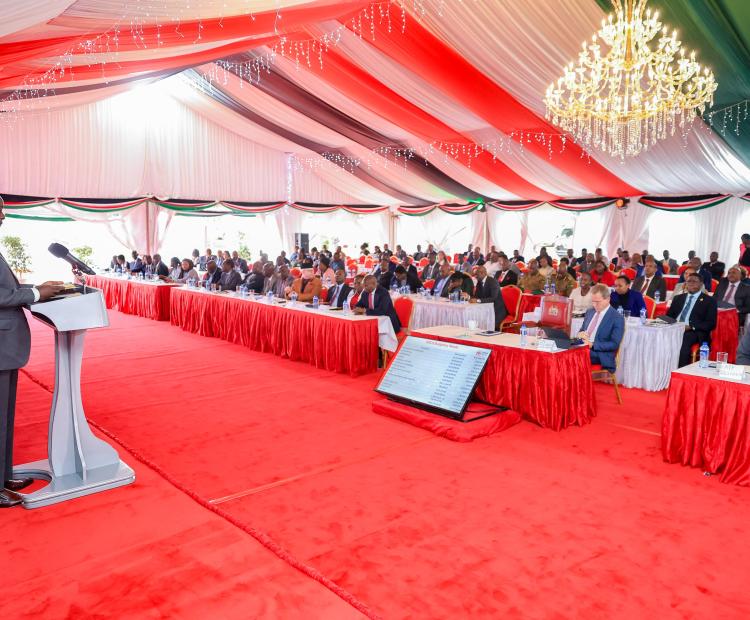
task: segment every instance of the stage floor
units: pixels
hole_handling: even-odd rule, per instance
[[[164,324],[110,312],[112,327],[88,335],[82,392],[88,417],[99,432],[114,438],[122,458],[136,470],[137,484],[36,511],[2,510],[0,573],[9,576],[2,602],[3,618],[131,617],[136,618],[343,618],[367,616],[389,618],[750,618],[750,531],[746,528],[750,489],[724,485],[696,470],[662,463],[658,431],[665,395],[623,389],[624,406],[617,406],[611,386],[597,385],[598,415],[590,425],[557,433],[523,422],[504,433],[461,445],[370,411],[376,374],[355,379],[184,332]],[[33,357],[21,377],[16,445],[17,463],[44,458],[54,345],[49,330],[35,322]]]

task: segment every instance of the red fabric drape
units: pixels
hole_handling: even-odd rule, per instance
[[[377,370],[378,354],[378,319],[362,320],[347,320],[319,313],[303,312],[227,296],[206,294],[176,288],[172,290],[171,309],[171,323],[189,332],[222,339],[254,350],[308,363],[322,369],[356,376]]]
[[[719,473],[721,482],[750,486],[750,385],[673,373],[662,423],[662,455],[667,462],[699,467],[711,473]]]
[[[124,313],[160,321],[170,321],[170,292],[173,286],[141,283],[131,280],[119,280],[97,276],[86,276],[88,285],[102,290],[107,308],[119,310]]]
[[[475,146],[474,141],[458,132],[399,95],[375,78],[371,74],[355,65],[335,50],[329,50],[322,67],[317,63],[311,63],[310,70],[341,92],[358,103],[430,143],[442,141],[464,146],[471,154]],[[457,154],[457,161],[471,167],[473,171],[518,196],[540,198],[551,200],[554,196],[530,183],[501,161],[485,151],[481,151],[471,157],[462,151]]]
[[[416,20],[409,20],[406,35],[398,28],[389,29],[387,22],[375,25],[375,37],[365,39],[388,56],[413,71],[498,129],[509,135],[521,131],[529,132],[558,133],[557,129],[535,114],[466,60],[459,52],[437,38]],[[555,153],[550,162],[599,196],[626,196],[639,195],[643,193],[627,184],[594,160],[589,158],[582,148],[569,139],[563,152]],[[523,140],[524,147],[544,159],[549,159],[548,148],[534,140]]]
[[[514,410],[545,428],[560,430],[574,424],[581,425],[588,424],[596,414],[594,389],[588,348],[578,348],[552,354],[531,349],[524,349],[472,342],[472,346],[492,349],[492,353],[475,392],[477,400]],[[413,332],[414,336],[466,345],[467,341]]]

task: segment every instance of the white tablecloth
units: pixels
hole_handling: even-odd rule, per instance
[[[419,329],[447,325],[451,325],[466,328],[469,320],[477,320],[477,328],[483,330],[494,330],[495,320],[494,308],[492,304],[452,303],[440,297],[438,301],[428,300],[415,295],[409,296],[414,302],[414,308],[411,323],[411,329]]]
[[[684,324],[676,324],[660,326],[641,325],[640,319],[630,319],[627,323],[620,351],[620,359],[616,375],[619,383],[624,386],[638,388],[650,391],[659,391],[668,388],[672,371],[677,369],[684,328]],[[575,337],[582,327],[583,318],[574,318],[571,324],[571,337]]]

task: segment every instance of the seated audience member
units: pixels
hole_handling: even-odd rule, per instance
[[[741,236],[741,240],[742,244],[740,249],[741,253],[739,263],[740,266],[750,270],[750,234],[746,233]]]
[[[582,263],[580,263],[580,273],[592,273],[594,269],[595,263],[595,259],[593,253],[588,253]]]
[[[549,279],[555,275],[555,271],[552,266],[552,262],[551,258],[547,255],[545,249],[545,254],[538,259],[539,267],[538,271],[545,279],[545,280]]]
[[[567,272],[575,281],[578,277],[578,273],[571,264],[571,262],[566,256],[560,259],[559,263],[564,264]]]
[[[321,254],[318,265],[318,272],[323,286],[327,288],[335,283],[335,272],[330,266],[330,261],[328,257]]]
[[[221,277],[221,271],[214,260],[209,260],[206,265],[207,269],[203,277],[204,282],[209,286],[211,286],[215,284],[218,285]]]
[[[461,299],[468,300],[473,293],[474,289],[473,281],[470,276],[461,272],[453,272],[448,279],[447,285],[442,288],[441,295],[443,297],[449,297],[451,293],[458,292],[460,295]]]
[[[595,261],[603,261],[608,268],[609,262],[607,258],[603,253],[602,249],[600,248],[596,248],[594,255]]]
[[[573,265],[577,264],[576,258],[575,257],[573,248],[568,248],[567,250],[566,257],[569,264],[569,265],[573,266]]]
[[[274,297],[280,298],[284,298],[286,289],[292,286],[294,279],[290,274],[289,266],[285,263],[282,263],[269,279],[264,277],[264,285],[263,294],[267,294],[270,290],[273,293]]]
[[[234,268],[238,270],[244,277],[248,272],[248,263],[244,258],[240,257],[238,251],[232,251],[232,261],[234,265]]]
[[[180,264],[180,269],[178,274],[173,269],[173,276],[171,279],[173,282],[185,284],[188,280],[192,280],[196,282],[200,282],[200,276],[194,267],[194,263],[189,259],[183,259]],[[175,274],[178,277],[174,277]]]
[[[413,255],[413,259],[416,261],[420,261],[422,258],[426,256],[426,254],[422,252],[421,245],[417,243],[416,250]]]
[[[568,266],[566,261],[563,259],[559,262],[557,271],[552,282],[555,286],[555,292],[560,295],[568,297],[576,286],[576,280],[568,271]]]
[[[593,285],[590,274],[585,273],[580,276],[579,286],[570,293],[570,298],[573,303],[573,313],[577,315],[582,315],[593,306],[591,298],[591,289]]]
[[[221,268],[221,273],[219,283],[220,291],[234,291],[242,284],[243,280],[242,275],[235,268],[234,263],[231,259],[225,260]]]
[[[497,281],[489,276],[484,265],[479,265],[476,269],[476,274],[477,282],[469,303],[480,303],[493,304],[494,310],[495,330],[498,330],[500,325],[507,315],[507,310],[502,296],[500,287]]]
[[[149,278],[154,274],[154,268],[153,259],[151,255],[143,255],[142,259],[143,265],[142,274],[143,272],[144,277]]]
[[[590,273],[593,282],[596,284],[600,283],[610,287],[614,285],[615,276],[608,268],[604,261],[600,260],[595,262],[594,268]]]
[[[726,278],[722,278],[714,294],[714,299],[719,303],[729,304],[736,307],[739,314],[739,322],[740,326],[744,326],[747,315],[750,313],[750,285],[742,281],[741,272],[739,266],[735,265],[728,270]]]
[[[411,293],[416,293],[418,289],[422,287],[422,283],[414,272],[406,270],[402,265],[398,265],[394,271],[391,282],[391,288],[395,287],[400,288],[409,286],[408,287]]]
[[[298,266],[302,269],[312,269],[314,266],[313,256],[307,254],[304,249],[300,249],[298,256]]]
[[[266,277],[264,271],[264,266],[259,260],[253,263],[250,273],[245,279],[244,283],[250,291],[257,294],[261,294],[263,291]]]
[[[444,262],[440,264],[438,277],[435,279],[435,283],[431,293],[435,297],[444,297],[443,291],[448,289],[448,284],[452,271],[448,263]]]
[[[419,278],[417,269],[413,262],[413,258],[407,255],[402,261],[401,264],[408,272],[412,273],[415,277]]]
[[[458,258],[458,262],[455,268],[455,272],[470,273],[472,269],[472,267],[467,261],[465,256],[459,253]]]
[[[118,257],[117,255],[113,255],[111,260],[110,262],[109,271],[114,272],[118,264]]]
[[[331,261],[330,266],[334,271],[334,272],[340,269],[345,269],[346,265],[344,257],[341,251],[337,250],[333,253]]]
[[[696,254],[695,250],[692,250],[688,252],[688,257],[686,261],[683,261],[682,265],[686,265],[690,264],[690,261],[694,258]]]
[[[169,276],[170,271],[166,264],[163,262],[160,254],[154,254],[153,259],[153,273],[160,277],[165,277]]]
[[[387,258],[383,258],[375,269],[372,275],[374,275],[378,280],[379,286],[388,289],[390,288],[394,269],[395,269],[395,265]]]
[[[118,255],[116,259],[116,264],[114,268],[114,272],[121,274],[127,273],[128,269],[128,265],[124,255]]]
[[[402,329],[399,320],[392,303],[389,291],[384,288],[379,286],[377,278],[373,275],[369,275],[364,278],[364,286],[354,310],[355,314],[365,314],[369,316],[389,316],[395,333],[397,333]]]
[[[346,273],[343,268],[335,271],[335,282],[328,290],[325,301],[326,304],[339,308],[343,306],[343,302],[349,298],[352,292],[352,288],[346,284]]]
[[[293,251],[290,255],[289,260],[290,260],[290,264],[293,263],[297,262],[299,257],[300,247],[296,244]],[[284,254],[283,250],[280,256]]]
[[[524,257],[520,254],[519,250],[514,250],[513,252],[513,256],[510,260],[513,264],[520,262],[526,263]]]
[[[131,252],[132,260],[128,264],[128,271],[133,274],[143,273],[143,263],[141,259],[138,254],[135,250]]]
[[[463,253],[464,258],[468,258],[473,252],[473,249],[474,247],[472,243],[468,244],[468,248],[466,252]]]
[[[642,294],[639,291],[630,289],[631,280],[625,275],[621,275],[616,278],[615,285],[615,291],[611,295],[611,304],[615,309],[622,308],[624,312],[629,312],[631,316],[638,317],[641,310],[646,308],[645,302]]]
[[[176,257],[172,257],[170,261],[170,270],[168,276],[168,278],[172,280],[176,280],[182,277],[182,270],[181,261]]]
[[[483,256],[479,247],[475,247],[473,251],[466,257],[466,262],[472,267],[483,265],[485,261]]]
[[[666,264],[668,266],[670,274],[676,274],[678,270],[678,266],[677,261],[670,257],[670,252],[667,250],[663,250],[663,264]]]
[[[401,245],[396,245],[394,256],[401,261],[402,260],[407,256],[406,252],[402,249]]]
[[[533,259],[528,263],[528,272],[520,277],[518,285],[523,291],[525,293],[538,294],[542,294],[546,283],[546,278],[539,273],[537,260]]]
[[[213,255],[212,250],[209,248],[206,250],[204,255],[200,257],[198,265],[200,270],[204,272],[207,268],[207,265],[210,260],[215,260],[215,256]]]
[[[697,273],[696,269],[692,267],[687,267],[684,271],[682,275],[683,281],[677,283],[673,291],[673,298],[679,294],[683,294],[687,292],[686,280],[689,275]],[[705,288],[702,289],[705,291]]]
[[[286,257],[286,252],[282,250],[279,255],[276,259],[276,266],[279,267],[283,264],[287,265],[287,266],[291,265],[291,264],[290,260]]]
[[[618,271],[632,266],[632,261],[629,253],[626,249],[619,252],[619,256],[615,259],[615,258],[612,259]]]
[[[487,270],[488,276],[492,278],[496,278],[497,274],[501,269],[501,265],[499,259],[499,255],[496,251],[492,251],[492,252],[488,254],[487,259],[484,265]]]
[[[222,250],[218,250],[215,255],[214,260],[215,261],[218,268],[220,269],[224,261],[224,253]]]
[[[705,268],[703,263],[699,257],[694,256],[688,260],[688,266],[692,267],[703,281],[706,292],[712,292],[712,273],[706,268]],[[679,282],[686,282],[685,273],[684,271],[680,277]]]
[[[314,296],[320,299],[322,292],[322,282],[320,278],[315,276],[312,268],[307,268],[302,270],[301,277],[294,280],[292,285],[285,293],[288,299],[294,291],[297,295],[298,301],[305,302],[311,302]]]
[[[667,314],[678,322],[685,323],[685,332],[679,356],[679,367],[691,364],[691,349],[694,344],[700,345],[705,342],[710,345],[711,339],[711,332],[715,329],[717,320],[717,305],[715,300],[702,290],[702,278],[696,273],[691,273],[686,280],[687,292],[673,297],[672,302]]]
[[[750,366],[750,329],[746,329],[745,333],[738,346],[736,363],[740,365]]]
[[[428,264],[423,269],[421,278],[423,282],[427,280],[437,280],[440,270],[440,266],[437,262],[437,256],[435,252],[430,252],[427,257],[428,259]]]
[[[191,254],[191,259],[196,267],[197,268],[200,264],[200,252],[196,249],[194,249]]]
[[[518,274],[512,267],[514,266],[504,254],[498,258],[500,268],[496,274],[496,278],[501,288],[506,286],[518,284]]]
[[[381,252],[381,259],[385,257],[386,258],[390,259],[390,258],[393,254],[392,250],[390,249],[388,244],[386,243],[385,243]]]
[[[541,265],[541,261],[542,257],[547,258],[548,264],[551,264],[552,260],[547,251],[547,249],[545,246],[541,247],[539,255],[536,257],[537,263]]]
[[[581,331],[578,336],[590,349],[591,364],[600,364],[603,369],[613,372],[616,370],[616,356],[624,334],[624,319],[610,304],[610,290],[606,285],[598,284],[591,288],[592,307],[586,313]]]
[[[582,248],[581,255],[576,261],[577,265],[582,265],[587,262],[588,253],[586,248]],[[593,259],[593,254],[592,257]]]
[[[639,292],[643,295],[655,299],[658,292],[660,301],[665,301],[667,291],[666,282],[657,272],[657,264],[652,258],[645,263],[643,270],[643,275],[636,277],[633,283],[632,289]]]
[[[364,282],[365,274],[359,274],[355,276],[353,283],[353,289],[351,295],[350,304],[352,308],[357,305],[360,298],[361,294],[364,289]]]
[[[448,263],[450,266],[450,262],[447,257],[445,252],[443,250],[439,250],[437,254],[437,261],[438,265],[442,265],[444,263]]]
[[[718,252],[714,251],[710,253],[709,261],[703,264],[702,267],[711,273],[712,278],[718,281],[724,276],[724,272],[726,267],[724,262],[719,261],[719,257]]]

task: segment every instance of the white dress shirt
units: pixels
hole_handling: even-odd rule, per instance
[[[581,294],[581,288],[577,286],[571,293],[569,297],[573,302],[573,312],[577,314],[585,313],[590,308],[593,306],[591,295],[591,287],[586,295]]]

